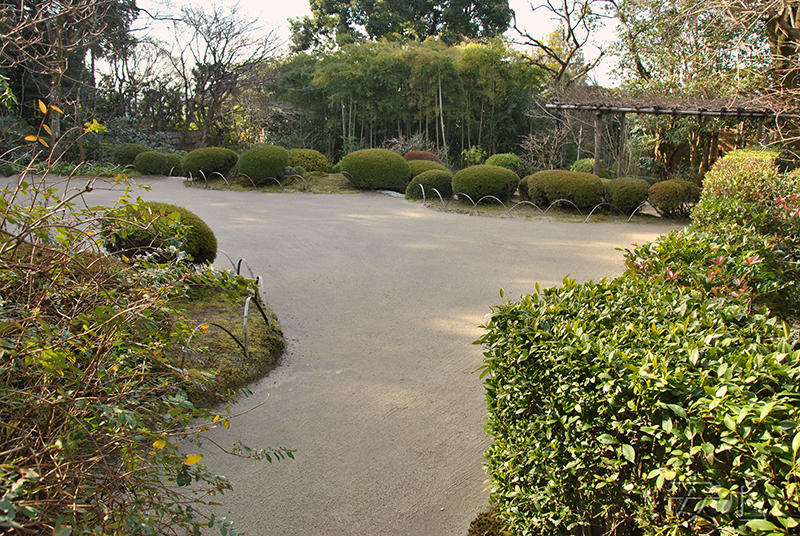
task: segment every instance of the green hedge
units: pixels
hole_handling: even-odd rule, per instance
[[[269,178],[277,178],[282,174],[289,161],[289,152],[282,147],[275,145],[268,145],[258,145],[244,152],[238,159],[238,172],[248,177],[257,185],[259,185]]]
[[[121,257],[135,258],[153,254],[158,262],[168,262],[176,259],[176,255],[170,251],[170,246],[174,246],[188,255],[192,263],[199,264],[211,263],[216,259],[217,243],[214,233],[200,217],[187,209],[171,204],[156,202],[146,202],[138,204],[124,206],[107,214],[105,218],[102,230],[104,245],[109,252]],[[160,220],[154,225],[154,220]]]
[[[474,165],[457,172],[452,179],[453,194],[466,194],[476,203],[485,196],[493,196],[505,202],[511,198],[517,189],[519,178],[514,172],[503,167],[490,165]]]
[[[610,180],[604,183],[605,195],[606,200],[621,211],[626,215],[630,215],[647,201],[650,185],[646,180],[635,178],[624,177]]]
[[[782,325],[764,315],[754,314],[747,300],[708,296],[693,289],[641,278],[621,279],[580,285],[566,279],[562,286],[494,308],[481,341],[486,347],[485,381],[489,417],[486,430],[495,438],[485,457],[494,487],[491,498],[514,534],[568,535],[572,533],[657,535],[681,521],[674,498],[687,494],[705,496],[712,501],[703,513],[719,525],[746,531],[745,525],[776,505],[782,514],[770,514],[771,523],[799,515],[797,496],[786,491],[795,478],[800,396],[800,358]],[[737,494],[746,483],[741,503]]]
[[[134,143],[124,143],[114,147],[112,154],[112,160],[114,164],[125,166],[134,164],[134,161],[137,155],[143,152],[150,151],[150,149],[142,144]]]
[[[530,201],[539,206],[549,206],[559,200],[566,200],[574,204],[580,209],[591,209],[603,202],[604,189],[602,180],[596,176],[591,174],[560,170],[545,170],[526,177],[521,181],[519,186],[522,199]]]
[[[209,180],[212,174],[217,173],[227,177],[233,171],[237,164],[239,156],[235,151],[229,149],[217,147],[208,147],[193,150],[183,157],[181,161],[183,172],[195,179],[200,179],[203,174]]]
[[[133,163],[136,170],[145,175],[166,175],[168,171],[166,155],[156,151],[145,151],[138,154],[135,158]]]
[[[349,175],[357,187],[372,190],[389,190],[404,193],[411,178],[411,171],[407,162],[397,153],[384,149],[365,149],[350,153],[341,160],[341,172]]]
[[[648,193],[648,199],[651,205],[663,216],[679,216],[688,217],[692,208],[699,200],[701,193],[700,187],[693,183],[682,179],[669,179],[671,180],[661,181],[652,185]]]
[[[485,162],[486,165],[495,165],[509,169],[519,176],[523,176],[525,172],[525,164],[522,159],[515,155],[510,153],[501,153],[490,156]]]
[[[433,170],[441,170],[448,171],[446,167],[442,164],[427,160],[412,160],[408,161],[408,165],[411,171],[412,177],[415,177],[422,173],[426,171]]]
[[[445,169],[433,169],[423,172],[413,178],[406,189],[405,196],[406,199],[423,199],[423,192],[420,186],[424,187],[426,199],[435,199],[438,197],[433,190],[435,188],[445,201],[453,197],[452,184],[452,180],[453,176],[451,172]]]
[[[181,164],[182,156],[178,154],[174,153],[168,153],[165,155],[167,162],[166,173],[170,176],[185,176]]]
[[[308,172],[320,172],[327,173],[331,171],[331,166],[327,157],[318,151],[311,149],[290,149],[288,157],[288,166],[294,168],[301,167]]]

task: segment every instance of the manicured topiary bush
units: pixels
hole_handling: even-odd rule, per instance
[[[168,172],[167,163],[167,157],[162,153],[155,151],[145,151],[138,154],[135,158],[133,163],[136,171],[145,175],[164,175]]]
[[[432,190],[435,188],[445,201],[453,196],[452,185],[452,180],[453,176],[451,172],[445,169],[431,169],[421,173],[413,178],[406,189],[405,196],[406,199],[423,199],[423,193],[421,185],[424,189],[426,199],[437,198],[436,193]]]
[[[585,158],[577,161],[570,167],[570,171],[583,173],[587,173],[594,174],[594,158]],[[605,170],[601,166],[599,174],[599,177],[609,179],[611,178],[611,175]]]
[[[523,176],[525,169],[525,165],[522,159],[511,153],[501,153],[490,156],[485,162],[486,165],[497,165],[509,169],[514,172],[519,176]]]
[[[243,175],[247,176],[257,185],[261,184],[265,179],[274,178],[281,176],[284,170],[288,166],[289,156],[289,152],[282,147],[275,145],[265,145],[256,146],[244,152],[238,159],[238,172]]]
[[[413,178],[420,174],[426,171],[433,170],[443,170],[447,171],[447,168],[442,164],[427,160],[411,160],[413,161],[408,161],[408,165],[411,171]]]
[[[603,201],[604,188],[601,179],[591,174],[560,170],[545,170],[524,178],[520,183],[520,189],[523,200],[528,200],[539,206],[548,206],[557,201],[564,200],[571,202],[580,209],[592,209]]]
[[[611,180],[604,184],[605,190],[606,200],[621,211],[626,215],[630,215],[647,201],[650,184],[645,180],[636,178],[624,177]]]
[[[465,194],[471,198],[476,203],[485,196],[495,196],[503,202],[508,201],[517,189],[519,178],[514,172],[503,167],[483,164],[468,167],[456,173],[453,177],[452,186],[454,195]]]
[[[200,217],[187,209],[171,204],[155,202],[145,202],[137,205],[127,205],[107,214],[102,230],[104,245],[108,251],[121,257],[134,258],[152,254],[158,262],[174,261],[175,255],[168,251],[170,245],[177,245],[179,249],[191,257],[191,262],[198,264],[213,263],[217,252],[217,243],[214,233]],[[171,215],[178,213],[179,222],[172,222]],[[152,223],[157,220],[161,220],[156,224]],[[179,228],[184,228],[182,234]]]
[[[168,153],[165,155],[167,160],[166,169],[167,169],[166,174],[170,176],[184,176],[183,170],[181,164],[182,156],[178,154],[174,153]]]
[[[389,190],[404,193],[411,178],[411,171],[407,162],[397,153],[384,149],[365,149],[350,153],[343,158],[341,164],[341,172],[349,175],[357,187],[372,190]]]
[[[183,157],[181,161],[181,165],[184,173],[196,179],[200,179],[202,175],[210,179],[212,174],[217,173],[227,177],[236,166],[239,156],[235,151],[229,149],[217,147],[208,147],[193,150]]]
[[[141,144],[135,143],[124,143],[114,147],[112,154],[112,159],[113,163],[124,166],[135,164],[133,163],[137,155],[143,152],[151,150],[149,148]]]
[[[682,179],[669,179],[671,180],[661,181],[656,183],[649,188],[648,199],[651,205],[663,216],[679,216],[688,217],[691,209],[700,199],[701,189],[695,184]]]
[[[405,153],[404,158],[407,161],[423,160],[428,161],[437,162],[435,163],[443,164],[442,160],[436,155],[428,151],[416,150]]]
[[[318,151],[311,149],[290,149],[288,157],[288,166],[295,168],[300,167],[309,172],[316,171],[326,173],[331,172],[331,166],[329,161],[326,156]]]

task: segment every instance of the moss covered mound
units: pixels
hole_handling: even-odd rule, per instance
[[[519,176],[523,176],[525,171],[525,164],[521,158],[511,153],[500,153],[490,156],[485,162],[486,165],[496,165],[511,170]]]
[[[166,155],[156,151],[145,151],[138,154],[135,158],[133,163],[136,170],[140,173],[146,175],[164,175],[168,172]]]
[[[404,193],[411,178],[411,171],[407,162],[397,153],[384,149],[364,149],[346,155],[341,162],[341,172],[349,175],[359,188],[374,190],[389,190]]]
[[[699,201],[701,194],[701,188],[695,184],[682,179],[671,179],[664,181],[658,182],[651,186],[648,193],[648,199],[651,205],[663,216],[688,216],[692,207]]]
[[[312,149],[290,149],[288,157],[288,166],[296,169],[301,166],[307,172],[318,172],[327,173],[331,171],[331,166],[327,157],[320,152]]]
[[[571,166],[570,171],[582,173],[594,174],[594,158],[585,158],[577,161]],[[602,178],[611,179],[611,175],[605,170],[601,166],[599,173],[599,177]]]
[[[580,209],[591,209],[603,202],[604,189],[602,179],[592,174],[560,170],[545,170],[526,177],[520,183],[521,197],[541,207],[550,205],[558,200],[566,200],[568,205],[573,204]]]
[[[287,165],[289,161],[289,152],[282,147],[275,145],[258,145],[244,152],[238,159],[238,172],[249,177],[257,186],[269,178],[276,178],[280,176]]]
[[[198,179],[203,175],[207,178],[211,178],[211,174],[218,173],[226,177],[230,174],[235,167],[239,158],[237,153],[229,149],[218,147],[207,147],[193,150],[183,157],[181,161],[183,172],[192,177]]]
[[[442,170],[447,171],[447,168],[442,164],[427,160],[413,160],[407,162],[412,174],[412,177],[415,177],[424,172],[431,170]]]
[[[150,149],[142,144],[134,143],[124,143],[114,147],[112,154],[112,160],[114,164],[125,166],[134,164],[134,161],[137,155],[143,152],[150,151]]]
[[[405,199],[423,199],[423,187],[425,198],[429,199],[436,198],[436,193],[432,190],[436,189],[445,201],[453,196],[452,186],[452,173],[445,169],[431,169],[416,176],[412,179],[407,188],[405,194]]]
[[[177,243],[175,233],[168,232],[169,225],[152,225],[156,220],[167,217],[177,212],[182,226],[187,228],[178,248],[191,257],[191,262],[198,264],[212,263],[216,259],[217,241],[213,232],[201,218],[187,209],[171,204],[155,202],[146,202],[138,205],[129,205],[108,213],[103,226],[104,245],[108,251],[121,257],[135,258],[154,253],[156,261],[167,262],[175,259],[168,251],[168,246]]]
[[[647,201],[650,184],[645,180],[636,178],[624,177],[611,180],[605,183],[605,192],[606,200],[621,211],[626,215],[630,215],[638,208]]]
[[[519,177],[512,171],[503,167],[483,164],[472,166],[459,171],[453,176],[452,187],[454,194],[466,194],[475,202],[486,196],[495,196],[503,202],[508,201],[517,189]]]
[[[178,154],[174,153],[166,153],[167,167],[166,175],[170,176],[184,176],[183,170],[181,164],[182,156]]]

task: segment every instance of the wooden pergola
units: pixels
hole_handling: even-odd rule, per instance
[[[580,103],[555,101],[545,105],[546,109],[585,111],[594,113],[595,146],[594,161],[594,174],[599,176],[602,144],[601,128],[604,115],[619,115],[622,128],[625,133],[625,114],[657,115],[708,117],[752,119],[759,119],[759,138],[763,137],[764,120],[800,119],[800,113],[777,112],[769,109],[759,109],[739,107],[734,108],[693,106],[668,106],[652,105],[640,106]],[[617,161],[617,176],[621,173],[622,158]]]

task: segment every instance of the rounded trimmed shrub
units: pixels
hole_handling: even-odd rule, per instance
[[[585,158],[577,161],[570,167],[570,171],[576,172],[593,174],[594,170],[594,158]],[[612,178],[610,174],[605,170],[601,166],[599,173],[599,177],[608,179]]]
[[[166,153],[166,160],[167,161],[166,168],[166,174],[169,176],[184,176],[183,170],[181,164],[181,155],[174,153]]]
[[[475,202],[485,196],[490,195],[496,197],[504,202],[508,201],[516,190],[519,182],[519,177],[512,171],[503,167],[483,164],[468,167],[458,172],[453,176],[452,187],[454,194],[466,194]]]
[[[320,152],[312,149],[290,149],[288,156],[288,166],[295,168],[301,167],[305,170],[309,172],[317,171],[327,173],[331,171],[331,166],[327,157]]]
[[[157,151],[150,151],[148,150],[140,153],[136,156],[133,163],[136,171],[145,175],[165,175],[168,171],[167,156]]]
[[[257,185],[269,178],[276,178],[282,175],[284,169],[288,166],[289,156],[289,151],[277,145],[257,145],[243,153],[238,159],[238,172],[249,177]]]
[[[373,190],[389,190],[404,193],[411,178],[411,171],[408,164],[398,153],[385,149],[364,149],[350,153],[343,158],[341,164],[341,172],[350,174],[357,187]]]
[[[488,165],[495,165],[509,169],[514,172],[519,176],[523,175],[525,169],[525,165],[522,159],[511,153],[501,153],[490,156],[484,163]]]
[[[452,187],[452,181],[453,175],[449,170],[443,169],[430,169],[419,174],[412,179],[407,188],[405,194],[405,199],[423,199],[423,192],[420,186],[424,187],[425,195],[428,199],[437,195],[433,191],[434,187],[444,199],[451,198],[453,194]]]
[[[209,179],[213,173],[219,173],[224,176],[228,176],[237,164],[239,156],[235,151],[229,149],[218,147],[208,147],[193,150],[182,158],[181,163],[183,172],[190,176],[198,178],[203,174]]]
[[[150,149],[142,144],[134,143],[124,143],[114,147],[112,154],[112,160],[114,164],[125,166],[134,164],[134,161],[137,155],[143,152],[150,151]]]
[[[648,200],[658,213],[664,216],[689,216],[692,207],[699,201],[701,193],[700,187],[693,183],[682,179],[672,179],[659,182],[651,186],[648,193]]]
[[[624,177],[608,181],[605,186],[606,200],[620,210],[626,215],[630,215],[638,208],[647,201],[650,184],[645,180],[636,178]]]
[[[407,162],[419,160],[429,161],[438,163],[443,164],[442,160],[436,155],[428,151],[418,150],[414,150],[406,153],[403,157]]]
[[[563,170],[545,170],[526,177],[520,183],[521,198],[530,201],[539,206],[548,206],[559,200],[566,200],[572,203],[580,209],[591,209],[603,202],[604,189],[602,179],[592,174],[575,172]]]
[[[413,161],[408,161],[408,165],[411,171],[413,177],[430,170],[443,170],[447,171],[447,168],[442,164],[427,160],[411,160]]]
[[[104,245],[110,253],[131,258],[139,257],[155,253],[156,261],[165,262],[173,260],[164,250],[174,241],[175,236],[166,232],[164,225],[149,225],[154,221],[177,212],[180,216],[180,225],[187,228],[179,248],[191,257],[191,262],[198,264],[213,263],[217,252],[217,242],[214,233],[201,218],[189,210],[179,206],[160,202],[145,202],[138,205],[129,205],[108,213],[102,231],[104,238]],[[125,233],[121,231],[126,226]]]

